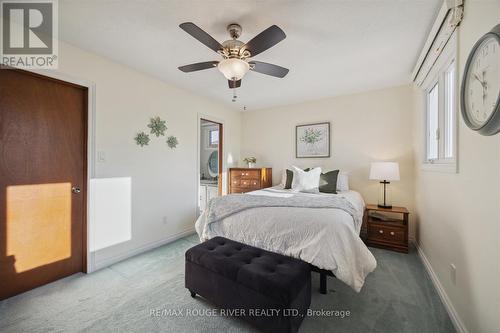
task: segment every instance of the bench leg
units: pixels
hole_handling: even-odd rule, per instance
[[[196,297],[196,293],[194,291],[190,290],[189,289],[191,297],[194,298]]]
[[[323,294],[327,294],[327,277],[326,273],[320,272],[320,293]]]

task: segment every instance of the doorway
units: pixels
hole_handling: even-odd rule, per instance
[[[199,130],[199,203],[198,201],[199,212],[202,213],[206,208],[209,201],[215,197],[222,195],[222,181],[223,149],[223,124],[214,121],[201,118]]]
[[[87,243],[86,208],[87,204],[87,114],[88,88],[25,71],[3,68],[0,72],[0,259],[0,300],[79,272],[86,271]]]

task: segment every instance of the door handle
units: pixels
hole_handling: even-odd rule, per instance
[[[80,193],[81,192],[81,188],[79,186],[76,186],[72,187],[72,192],[76,194]]]

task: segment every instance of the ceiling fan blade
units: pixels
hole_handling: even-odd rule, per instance
[[[218,61],[207,61],[209,62],[204,62],[196,63],[178,67],[178,69],[186,73],[196,71],[213,68],[217,67]]]
[[[254,66],[252,69],[253,71],[272,76],[276,77],[281,78],[285,77],[288,73],[289,69],[276,65],[263,62],[255,61],[250,61],[249,64]]]
[[[251,40],[245,44],[242,48],[250,51],[252,57],[253,57],[275,45],[281,41],[286,38],[286,34],[276,25],[272,25],[272,26],[268,28],[256,36]]]
[[[208,47],[216,52],[223,49],[223,46],[216,40],[206,32],[193,23],[191,22],[186,22],[179,25],[179,27],[185,31],[199,41]]]
[[[235,80],[228,80],[228,84],[230,89],[239,88],[241,85],[241,80],[233,81]]]

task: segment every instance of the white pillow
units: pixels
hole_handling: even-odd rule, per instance
[[[280,185],[284,187],[286,183],[286,170],[285,168],[282,172],[282,177]]]
[[[348,172],[340,171],[338,175],[337,182],[337,191],[348,191],[349,189],[349,174]]]
[[[318,188],[321,174],[321,168],[319,167],[313,169],[307,172],[297,167],[292,166],[293,176],[292,184],[291,188],[293,192],[308,191],[314,190]]]

